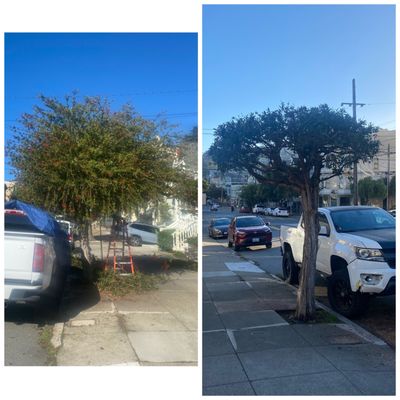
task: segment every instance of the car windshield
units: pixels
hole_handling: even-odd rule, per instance
[[[247,217],[243,218],[238,218],[236,224],[237,227],[245,227],[260,226],[265,225],[264,221],[260,218],[256,217]]]
[[[371,230],[391,228],[395,228],[395,219],[387,212],[379,208],[373,209],[361,209],[354,210],[340,210],[331,212],[331,215],[336,231],[341,232],[353,232],[367,230]]]
[[[230,220],[227,218],[222,218],[224,219],[219,219],[214,221],[214,225],[217,226],[229,225],[230,224]]]

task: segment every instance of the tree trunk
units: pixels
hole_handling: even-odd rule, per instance
[[[93,269],[92,267],[93,257],[90,245],[90,224],[91,223],[87,222],[82,226],[81,241],[82,257],[83,275],[86,280],[90,282],[93,280]]]
[[[302,266],[300,270],[299,285],[297,296],[297,303],[295,316],[297,320],[306,321],[315,319],[315,299],[314,294],[315,282],[316,262],[318,246],[318,217],[317,219],[319,188],[315,188],[308,188],[301,193],[301,201],[303,209],[304,235],[303,258]]]

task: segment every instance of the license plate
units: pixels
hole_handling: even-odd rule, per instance
[[[224,235],[228,234],[226,233],[228,232],[224,232]]]
[[[253,237],[252,242],[258,242],[261,240],[258,238],[254,238]]]

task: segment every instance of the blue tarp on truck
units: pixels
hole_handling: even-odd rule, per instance
[[[7,209],[21,210],[26,214],[28,218],[35,227],[42,232],[50,236],[57,237],[65,237],[66,235],[56,220],[48,213],[32,205],[23,202],[18,200],[13,200],[6,202],[4,208]]]

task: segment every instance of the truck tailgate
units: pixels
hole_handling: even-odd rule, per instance
[[[32,281],[32,266],[34,251],[34,247],[35,243],[43,243],[43,239],[45,235],[25,232],[9,232],[5,232],[4,254],[5,280],[11,280]]]

